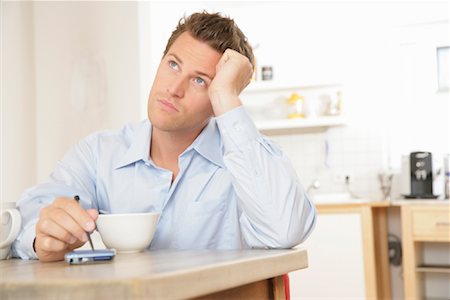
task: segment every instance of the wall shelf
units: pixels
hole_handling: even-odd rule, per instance
[[[252,81],[242,94],[242,101],[252,115],[253,111],[256,127],[263,133],[269,135],[311,133],[322,132],[331,127],[346,125],[346,118],[341,115],[334,116],[320,115],[316,117],[292,119],[282,118],[287,112],[282,111],[289,108],[282,108],[285,104],[286,96],[293,92],[299,92],[308,99],[313,99],[317,106],[321,105],[319,101],[326,101],[328,96],[344,89],[342,84],[332,83],[315,83],[299,85],[291,81],[282,82],[274,80],[272,81]]]
[[[252,81],[248,86],[243,92],[245,94],[251,93],[270,92],[278,91],[301,90],[306,90],[325,89],[329,88],[338,87],[342,84],[305,84],[301,85],[293,83],[282,83],[275,81]]]
[[[341,126],[346,125],[346,121],[345,117],[341,116],[323,116],[323,117],[299,119],[285,119],[279,120],[257,121],[255,123],[257,128],[262,132],[268,134],[279,134],[300,133],[304,133],[322,131],[330,127]]]

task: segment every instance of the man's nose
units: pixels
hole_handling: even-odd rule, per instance
[[[186,85],[184,78],[178,77],[176,78],[175,78],[171,81],[167,90],[170,95],[176,97],[180,98],[184,96]]]

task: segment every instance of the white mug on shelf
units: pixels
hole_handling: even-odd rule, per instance
[[[6,203],[0,203],[0,227],[0,260],[7,259],[9,255],[10,251],[11,245],[14,241],[18,235],[21,227],[21,217],[19,212],[16,208],[15,202],[8,202]]]
[[[307,95],[305,99],[305,105],[304,109],[306,117],[309,118],[315,118],[319,116],[320,116],[320,98],[314,95]]]

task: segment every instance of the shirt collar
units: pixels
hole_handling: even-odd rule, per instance
[[[215,118],[211,118],[211,119],[207,125],[201,133],[193,143],[187,150],[191,148],[195,149],[199,154],[211,162],[221,167],[224,167],[223,157],[222,150],[222,144],[218,127]]]
[[[206,159],[219,166],[224,167],[221,141],[218,127],[214,117],[211,119],[207,125],[193,143],[186,149],[185,153],[192,149],[193,149]],[[123,167],[141,160],[145,162],[149,160],[149,152],[151,140],[152,126],[150,122],[147,120],[139,127],[131,138],[131,143],[124,156],[120,159],[118,164],[114,167],[117,169]]]
[[[131,143],[128,149],[115,167],[117,169],[123,167],[141,160],[145,162],[149,160],[150,139],[152,130],[151,125],[147,118],[141,125],[134,133],[130,138],[131,139]]]

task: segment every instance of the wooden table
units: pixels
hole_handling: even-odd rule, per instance
[[[112,262],[87,265],[70,265],[64,262],[45,263],[15,259],[0,261],[0,299],[97,299],[174,299],[204,297],[202,299],[231,299],[235,298],[284,299],[284,291],[283,274],[307,267],[307,251],[302,249],[293,250],[238,250],[220,251],[216,250],[174,251],[150,251],[133,254],[118,254]]]

